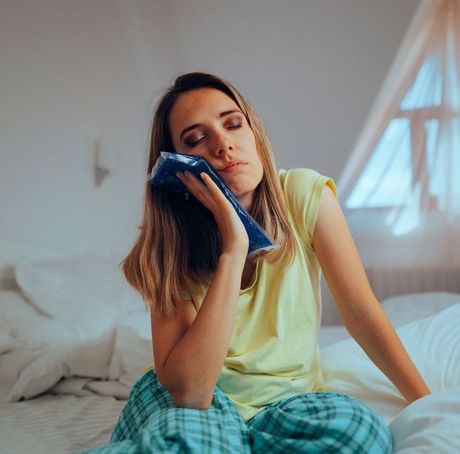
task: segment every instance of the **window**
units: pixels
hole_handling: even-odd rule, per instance
[[[443,144],[438,141],[440,120],[446,116],[446,108],[441,109],[443,90],[441,67],[442,63],[440,52],[436,51],[421,65],[413,83],[406,93],[392,119],[387,125],[371,156],[346,202],[346,208],[389,208],[399,206],[405,203],[408,197],[418,197],[419,203],[429,209],[436,209],[439,198],[443,191],[445,174],[444,170],[447,164],[446,153],[442,152]],[[448,71],[454,81],[455,69],[454,59],[447,59],[451,64]],[[451,84],[456,87],[455,97],[459,97],[457,85]]]

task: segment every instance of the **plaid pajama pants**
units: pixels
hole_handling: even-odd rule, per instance
[[[332,392],[321,392],[307,393],[276,402],[266,407],[248,421],[244,421],[226,395],[216,386],[211,407],[206,410],[176,407],[167,391],[160,383],[154,370],[149,370],[135,383],[130,392],[129,399],[122,411],[115,427],[109,444],[82,451],[86,454],[106,454],[181,453],[198,454],[295,453],[387,454],[392,452],[392,438],[389,429],[381,418],[363,403],[352,397]]]

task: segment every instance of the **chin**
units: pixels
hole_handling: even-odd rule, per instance
[[[241,185],[230,185],[228,186],[231,191],[238,199],[247,197],[252,193],[254,189],[245,184]]]

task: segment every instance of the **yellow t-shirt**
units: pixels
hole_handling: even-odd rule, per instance
[[[322,192],[324,185],[328,184],[337,196],[336,186],[333,180],[311,169],[301,168],[288,170],[280,169],[279,176],[289,213],[289,219],[297,244],[295,259],[287,269],[283,269],[279,263],[257,262],[255,277],[250,287],[240,290],[237,314],[233,333],[225,363],[216,385],[225,393],[246,422],[270,403],[304,393],[325,390],[324,380],[320,367],[318,342],[321,314],[320,266],[312,247],[312,238]],[[198,312],[208,289],[202,287],[200,291],[190,295]]]

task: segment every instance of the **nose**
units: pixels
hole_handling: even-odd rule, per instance
[[[234,149],[233,145],[229,139],[226,135],[221,133],[216,136],[216,138],[214,146],[214,150],[213,154],[217,157],[225,157],[225,156],[228,152],[232,152]]]

